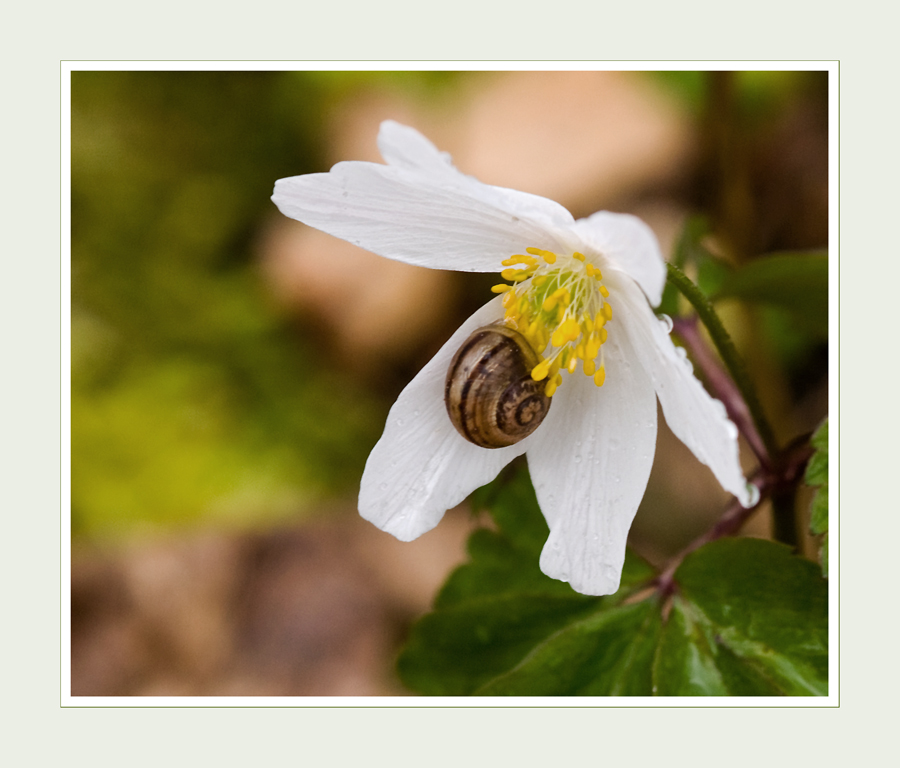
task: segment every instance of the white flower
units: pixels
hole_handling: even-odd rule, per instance
[[[368,459],[360,487],[360,515],[401,540],[410,541],[436,526],[446,511],[491,479],[513,458],[526,453],[532,482],[551,533],[540,557],[541,571],[588,595],[612,594],[619,586],[627,534],[647,484],[656,445],[658,396],[668,425],[729,492],[748,505],[751,496],[739,465],[736,428],[726,417],[724,407],[708,395],[650,307],[659,304],[667,273],[652,230],[634,216],[602,212],[577,221],[559,204],[538,196],[487,185],[459,172],[448,157],[415,130],[390,121],[382,124],[377,143],[387,164],[340,162],[329,172],[278,180],[272,200],[286,215],[387,258],[433,268],[486,272],[499,272],[514,285],[494,288],[503,292],[468,319],[400,395],[389,414],[385,430]],[[465,440],[453,427],[444,405],[445,376],[454,353],[475,329],[498,321],[519,328],[545,357],[532,376],[545,382],[553,405],[538,430],[514,445],[491,450]]]

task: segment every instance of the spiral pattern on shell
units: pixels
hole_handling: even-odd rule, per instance
[[[528,436],[540,425],[550,408],[551,400],[545,393],[545,382],[535,382],[530,372],[540,361],[540,357],[520,333],[504,325],[493,325],[478,329],[463,343],[450,364],[445,384],[445,402],[450,419],[459,433],[470,442],[485,448],[499,448],[514,444]]]

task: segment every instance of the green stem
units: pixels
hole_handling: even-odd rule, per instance
[[[771,456],[776,457],[779,453],[772,429],[764,414],[753,384],[739,355],[731,339],[714,309],[706,297],[681,269],[671,263],[667,263],[669,281],[683,294],[695,309],[698,316],[707,329],[714,344],[728,371],[742,395],[762,440]]]

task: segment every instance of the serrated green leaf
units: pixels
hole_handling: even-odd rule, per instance
[[[828,531],[828,500],[829,496],[827,483],[816,491],[816,493],[811,504],[810,525],[810,530],[812,534],[817,535],[826,534]]]
[[[753,539],[723,539],[709,544],[687,557],[675,574],[679,589],[654,665],[654,683],[658,695],[826,695],[828,674],[827,585],[813,564],[792,555],[789,548],[772,542]]]
[[[675,574],[677,588],[665,627],[656,593],[636,603],[625,599],[652,580],[654,569],[628,551],[618,594],[599,598],[576,594],[567,584],[550,579],[540,572],[536,515],[540,515],[526,476],[518,475],[494,487],[483,498],[501,530],[478,530],[469,538],[469,561],[453,573],[436,600],[436,609],[414,626],[397,665],[402,681],[413,690],[432,695],[766,695],[823,693],[827,691],[827,583],[819,577],[814,565],[794,557],[782,545],[751,539],[717,541],[688,556]],[[516,530],[517,523],[532,531],[527,536]]]
[[[812,487],[818,487],[811,504],[810,515],[810,531],[815,535],[824,535],[820,555],[823,575],[828,576],[828,542],[827,537],[829,524],[828,509],[828,421],[827,417],[810,440],[811,446],[816,449],[807,466],[805,477],[805,482]]]
[[[495,677],[515,666],[539,643],[568,623],[579,619],[595,608],[596,601],[582,596],[562,597],[518,595],[512,596],[504,595],[473,600],[428,614],[414,626],[408,643],[399,657],[397,667],[401,680],[412,689],[428,695],[468,695]]]
[[[482,695],[651,695],[652,664],[662,625],[659,609],[655,601],[646,600],[639,603],[598,611],[579,621],[574,621],[542,642],[513,669],[489,682],[476,692]]]
[[[790,312],[797,323],[821,338],[828,338],[828,260],[826,252],[818,251],[806,253],[785,253],[759,258],[726,276],[713,299],[738,298],[755,303],[782,308]]]

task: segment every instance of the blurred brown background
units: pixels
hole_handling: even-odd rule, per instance
[[[494,277],[430,271],[382,259],[281,216],[268,200],[276,178],[326,170],[340,160],[380,160],[374,143],[380,121],[389,118],[418,127],[468,175],[556,199],[579,217],[603,209],[635,213],[654,227],[667,254],[688,214],[706,213],[714,224],[709,247],[735,265],[772,251],[827,247],[827,81],[825,73],[778,72],[714,73],[544,72],[444,73],[80,72],[72,75],[72,695],[403,695],[392,662],[411,622],[424,612],[448,572],[464,559],[465,537],[480,520],[461,507],[418,541],[403,545],[357,517],[354,504],[362,468],[395,396],[466,316],[487,300]],[[768,414],[782,441],[814,428],[827,410],[827,340],[809,336],[776,312],[722,304],[723,318],[752,367]],[[632,547],[659,563],[705,529],[728,500],[709,472],[663,427],[650,485],[631,533]],[[761,510],[746,532],[767,535],[768,515]]]

